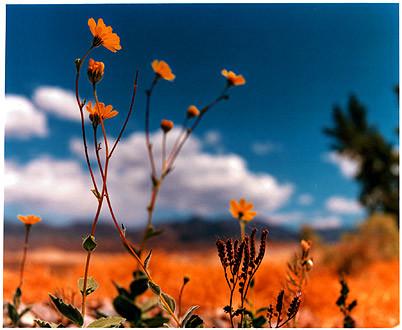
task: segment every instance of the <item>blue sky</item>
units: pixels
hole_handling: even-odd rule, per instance
[[[317,223],[317,227],[353,223],[364,216],[353,203],[358,194],[358,187],[328,155],[330,140],[322,134],[323,127],[331,124],[331,112],[334,104],[345,106],[350,94],[354,92],[367,108],[369,121],[375,124],[390,141],[397,142],[394,130],[398,122],[398,108],[393,88],[398,82],[398,4],[327,4],[187,5],[11,5],[7,5],[6,66],[6,95],[21,97],[46,119],[46,132],[23,138],[21,132],[6,133],[5,157],[7,166],[24,186],[5,188],[5,215],[10,218],[21,212],[48,214],[51,221],[56,222],[69,218],[68,214],[48,210],[49,197],[18,194],[18,189],[36,189],[26,173],[28,164],[44,157],[52,168],[53,161],[74,161],[80,163],[85,174],[84,163],[71,148],[72,140],[80,137],[80,122],[64,117],[49,105],[35,98],[35,93],[42,87],[74,91],[74,58],[82,56],[92,39],[86,24],[89,17],[102,17],[120,36],[123,49],[115,54],[99,47],[93,54],[94,58],[106,62],[106,75],[99,88],[102,98],[123,113],[127,111],[134,71],[140,69],[140,85],[134,116],[130,122],[125,137],[142,132],[144,127],[145,91],[154,77],[149,64],[154,59],[163,59],[169,63],[177,77],[173,83],[160,82],[154,96],[151,120],[155,131],[161,118],[168,118],[181,123],[183,114],[189,104],[203,105],[217,95],[225,82],[219,71],[225,68],[244,74],[247,85],[232,90],[230,100],[214,109],[197,129],[195,139],[201,146],[199,152],[212,156],[212,162],[234,154],[246,163],[247,173],[233,197],[242,195],[241,187],[248,184],[246,178],[265,174],[274,179],[279,188],[289,185],[293,188],[279,201],[260,214],[292,226],[305,222]],[[197,213],[190,205],[171,208],[162,203],[156,215],[160,219]],[[195,190],[199,203],[209,204],[208,198],[215,199],[213,185],[202,196]],[[207,208],[210,214],[225,214],[227,205],[212,207],[199,207],[200,212]],[[111,136],[117,136],[121,118],[108,127]],[[83,97],[89,90],[84,76],[81,81]],[[218,194],[224,200],[232,198],[222,191]],[[166,185],[175,185],[174,173]],[[267,194],[267,200],[275,199]]]

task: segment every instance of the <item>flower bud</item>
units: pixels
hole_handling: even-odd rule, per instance
[[[165,133],[169,132],[174,126],[174,125],[173,121],[168,120],[164,119],[161,122],[160,126],[161,128],[164,132]]]
[[[89,61],[87,73],[88,73],[88,77],[92,84],[96,84],[98,82],[102,80],[104,73],[104,64],[105,63],[96,61],[91,58]]]
[[[190,118],[196,117],[199,116],[200,112],[198,108],[196,106],[192,105],[190,105],[187,110],[187,117]]]

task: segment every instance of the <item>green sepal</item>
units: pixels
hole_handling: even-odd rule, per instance
[[[116,328],[121,326],[121,325],[125,320],[126,319],[118,316],[111,316],[109,317],[103,317],[94,321],[87,326],[87,328]]]
[[[97,244],[95,240],[95,237],[91,235],[89,235],[83,239],[83,241],[82,245],[84,249],[85,250],[89,252],[90,252],[94,251],[97,246]]]
[[[85,295],[87,296],[95,291],[99,286],[95,279],[92,277],[88,277],[87,279],[86,288],[85,292],[86,291]],[[80,291],[83,296],[84,293],[84,278],[80,278],[77,284]]]
[[[78,309],[74,306],[73,305],[64,303],[63,300],[50,294],[49,295],[49,296],[54,304],[58,311],[71,321],[76,324],[80,326],[82,326],[84,321],[82,315]]]

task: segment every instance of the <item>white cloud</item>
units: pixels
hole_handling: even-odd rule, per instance
[[[330,229],[337,228],[341,227],[342,223],[340,218],[338,216],[334,215],[330,215],[328,216],[321,216],[314,218],[310,224],[313,228],[318,229]]]
[[[202,150],[202,141],[193,136],[184,147],[172,173],[168,176],[162,187],[156,211],[157,218],[167,218],[170,214],[178,212],[189,214],[197,213],[205,215],[226,214],[230,199],[244,197],[254,202],[256,210],[263,216],[277,210],[288,201],[293,192],[293,186],[288,183],[280,183],[272,176],[266,173],[254,173],[249,170],[245,161],[236,154],[213,155]],[[96,206],[91,192],[89,192],[90,185],[85,164],[72,161],[61,161],[49,158],[41,158],[24,165],[6,163],[6,177],[9,183],[6,187],[6,202],[11,202],[34,206],[39,204],[44,211],[53,210],[66,214],[74,212],[83,216],[92,215]],[[133,225],[142,225],[145,219],[150,187],[150,173],[143,133],[134,133],[121,141],[110,163],[109,178],[109,192],[120,221]],[[151,136],[155,153],[160,156],[162,135],[159,131]],[[169,133],[168,150],[172,147],[175,135],[179,133],[179,127]],[[79,152],[79,143],[73,141],[70,145],[73,151]],[[158,155],[155,160],[158,167],[162,160]],[[24,186],[32,187],[26,192]]]
[[[340,196],[334,196],[327,199],[326,204],[326,208],[330,211],[341,214],[358,214],[362,212],[362,207],[356,200],[352,199],[345,198]]]
[[[298,223],[304,220],[306,217],[304,213],[299,211],[290,211],[292,212],[287,212],[275,213],[269,216],[268,219],[270,223],[279,224],[287,223],[291,222]]]
[[[324,154],[324,158],[323,156],[324,161],[337,165],[344,176],[348,178],[353,178],[358,174],[360,167],[360,163],[356,160],[349,157],[345,155],[343,155],[337,152],[331,152]]]
[[[278,149],[279,148],[278,145],[271,143],[273,142],[254,142],[251,146],[252,150],[255,154],[259,156],[263,156],[268,154]]]
[[[314,199],[312,195],[308,194],[301,194],[298,198],[298,203],[305,206],[310,205],[314,202]]]
[[[45,137],[48,133],[47,123],[45,114],[36,109],[29,99],[20,95],[8,94],[5,98],[5,135],[23,139],[26,139],[33,136]]]
[[[213,145],[220,144],[222,140],[222,136],[221,136],[220,132],[219,132],[215,130],[208,130],[204,135],[204,142],[209,145]]]
[[[44,110],[54,114],[59,117],[79,121],[80,119],[80,113],[76,101],[75,94],[71,91],[63,89],[58,87],[50,86],[41,86],[34,91],[33,100],[37,107]]]
[[[5,161],[5,202],[21,205],[21,212],[28,212],[44,214],[58,214],[74,216],[87,216],[93,213],[97,203],[89,189],[90,185],[89,179],[77,162],[73,161],[56,160],[50,157],[43,156],[25,164],[21,165],[11,161]]]

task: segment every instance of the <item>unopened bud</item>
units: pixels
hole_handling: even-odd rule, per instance
[[[173,121],[168,120],[164,119],[161,122],[160,126],[162,130],[166,133],[170,131],[174,126],[174,125]]]
[[[89,61],[87,73],[88,73],[88,77],[92,84],[96,84],[98,82],[103,78],[104,72],[104,67],[105,67],[103,62],[99,62],[94,60],[91,58]]]
[[[200,112],[198,108],[196,106],[192,105],[190,105],[187,110],[187,114],[188,118],[191,118],[199,116]]]

